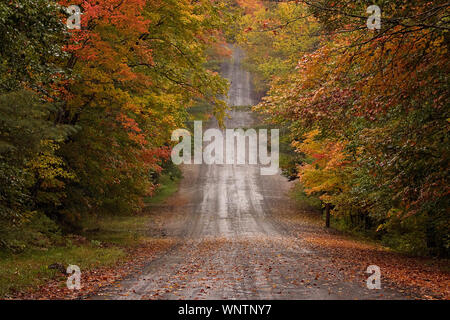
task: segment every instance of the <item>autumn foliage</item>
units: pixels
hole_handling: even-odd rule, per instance
[[[449,123],[448,78],[450,66],[448,56],[448,4],[443,1],[401,1],[381,3],[382,17],[381,30],[369,30],[366,25],[367,15],[365,2],[323,0],[319,1],[294,1],[282,3],[265,2],[266,8],[244,16],[241,43],[249,48],[251,60],[258,62],[260,72],[270,88],[264,100],[256,109],[267,116],[270,121],[290,128],[292,146],[302,157],[303,161],[298,164],[298,177],[308,195],[318,197],[323,203],[332,205],[336,224],[346,224],[349,229],[361,229],[395,248],[410,252],[447,254],[449,247],[449,140]],[[263,37],[272,38],[269,49],[257,52],[257,47],[269,44]],[[303,51],[286,55],[294,44]],[[297,31],[290,29],[291,24],[297,24]]]
[[[194,1],[186,0],[78,0],[70,1],[29,0],[1,2],[0,7],[0,28],[2,32],[0,94],[0,158],[1,168],[0,205],[2,241],[0,246],[16,250],[22,246],[10,232],[19,232],[22,225],[43,214],[68,230],[76,230],[85,216],[102,213],[109,214],[137,213],[142,209],[144,197],[152,195],[158,184],[158,177],[169,164],[171,131],[183,126],[187,118],[187,110],[197,99],[203,99],[214,105],[217,115],[223,113],[224,104],[217,98],[226,92],[227,84],[217,73],[207,69],[208,50],[223,43],[222,29],[227,18],[223,3],[209,0]],[[64,8],[77,4],[81,10],[81,28],[68,30],[65,23],[69,15]]]
[[[216,71],[208,69],[208,53],[226,54],[223,44],[225,39],[238,41],[248,52],[247,66],[256,74],[255,87],[267,95],[256,108],[272,123],[288,130],[292,149],[297,155],[290,161],[306,195],[332,209],[334,225],[364,232],[396,248],[411,252],[449,254],[449,121],[448,84],[449,4],[444,1],[378,1],[382,12],[381,29],[367,29],[367,3],[363,1],[301,1],[121,0],[13,0],[0,2],[0,234],[0,246],[20,251],[24,244],[16,240],[22,225],[43,216],[70,230],[76,230],[86,215],[140,212],[142,199],[153,194],[161,173],[169,167],[170,133],[185,124],[188,108],[201,98],[212,105],[219,121],[224,117],[224,103],[220,100],[228,86]],[[68,30],[65,24],[68,14],[65,9],[69,4],[81,7],[81,29]],[[230,27],[230,15],[241,13],[239,21]]]

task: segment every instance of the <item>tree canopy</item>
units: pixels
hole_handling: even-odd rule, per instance
[[[1,232],[7,232],[7,228],[17,228],[39,211],[69,229],[77,228],[85,215],[103,213],[113,214],[138,212],[143,206],[142,198],[151,195],[157,186],[157,178],[168,162],[171,144],[170,137],[172,131],[183,126],[187,118],[187,109],[200,99],[209,101],[219,119],[223,116],[225,104],[218,98],[226,93],[228,83],[206,65],[212,48],[219,48],[224,42],[223,29],[229,18],[224,1],[156,0],[81,0],[72,1],[29,0],[1,2],[0,7],[0,114],[0,169],[1,173],[0,200]],[[68,29],[66,7],[77,4],[81,11],[81,29]]]
[[[305,162],[298,164],[298,176],[307,194],[317,196],[334,207],[333,213],[337,219],[352,218],[351,228],[358,227],[356,220],[364,222],[363,228],[373,230],[378,236],[407,251],[448,253],[449,245],[449,140],[449,61],[448,56],[449,32],[448,3],[444,1],[376,1],[382,13],[380,30],[369,30],[366,24],[368,18],[366,1],[325,1],[262,2],[258,11],[248,12],[242,20],[244,25],[240,40],[250,53],[250,59],[270,88],[262,103],[255,108],[272,122],[289,126],[293,148],[304,157]],[[256,53],[255,41],[270,47]],[[279,62],[291,48],[294,54],[292,59],[284,58],[284,65]],[[292,15],[282,15],[287,9]],[[289,62],[295,60],[295,67]]]

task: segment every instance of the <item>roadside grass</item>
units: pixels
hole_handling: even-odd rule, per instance
[[[60,263],[66,266],[70,264],[78,265],[83,270],[91,269],[102,266],[109,266],[113,265],[120,259],[124,258],[126,254],[123,249],[115,247],[107,248],[103,248],[90,244],[71,247],[57,247],[46,250],[29,250],[19,255],[7,255],[3,254],[0,259],[0,298],[14,297],[14,294],[28,288],[36,287],[45,283],[50,280],[62,276],[59,271],[47,268],[54,263]]]
[[[209,103],[204,101],[200,101],[195,105],[193,106],[188,109],[189,118],[189,122],[198,121],[208,121],[211,117],[213,113],[213,106]],[[193,128],[193,123],[192,125],[192,130]]]
[[[107,249],[111,246],[116,246],[122,248],[131,248],[137,246],[145,240],[146,234],[145,234],[151,222],[151,216],[146,214],[133,216],[111,216],[92,218],[86,221],[82,236],[93,245]]]
[[[105,267],[111,267],[126,259],[129,251],[151,240],[148,231],[153,222],[153,215],[147,213],[134,216],[94,216],[84,219],[80,235],[58,235],[58,239],[51,243],[47,241],[45,246],[32,246],[20,253],[0,251],[0,299],[12,298],[21,292],[33,290],[50,281],[65,276],[58,270],[48,269],[51,264],[60,264],[65,268],[69,265],[78,265],[82,271]],[[146,199],[146,203],[150,206],[165,202],[170,196],[177,191],[180,178],[172,173],[160,177],[161,186],[153,198]]]
[[[312,213],[318,220],[322,220],[321,208],[322,206],[321,202],[318,198],[310,196],[306,194],[303,187],[301,183],[296,182],[290,191],[289,195],[293,199],[295,203],[297,208],[305,212]]]
[[[229,108],[232,110],[237,111],[248,112],[252,112],[252,110],[253,106],[249,105],[245,105],[241,106],[233,106]]]
[[[152,197],[148,197],[144,200],[146,204],[150,206],[164,203],[166,200],[178,190],[179,183],[181,179],[181,174],[179,175],[162,175],[160,179],[160,186],[156,192]]]

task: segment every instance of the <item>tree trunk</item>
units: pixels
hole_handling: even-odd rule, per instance
[[[326,209],[326,228],[330,228],[330,222],[331,216],[330,212],[331,210],[331,206],[330,204],[326,204],[325,211]]]

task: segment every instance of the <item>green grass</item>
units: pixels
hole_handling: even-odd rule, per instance
[[[132,247],[138,245],[145,236],[146,229],[148,231],[148,226],[151,222],[151,218],[147,215],[139,215],[135,216],[112,216],[92,218],[85,222],[83,236],[93,243],[95,243],[100,246],[103,244],[111,244],[123,247]]]
[[[229,109],[236,111],[238,111],[251,112],[252,110],[252,106],[248,105],[249,106],[233,106]]]
[[[162,175],[160,179],[160,186],[154,195],[145,199],[145,203],[150,206],[164,203],[167,199],[177,191],[181,177],[177,176]]]
[[[188,113],[189,115],[190,121],[208,121],[210,117],[213,113],[213,106],[207,102],[198,102],[197,104],[188,109]]]
[[[321,209],[322,205],[320,200],[316,197],[312,196],[308,196],[305,192],[303,187],[302,184],[297,182],[291,190],[290,193],[291,198],[295,201],[296,204],[299,209],[315,211],[316,212],[321,212]]]
[[[30,250],[18,255],[7,255],[3,254],[0,259],[0,298],[5,298],[9,295],[26,288],[39,286],[50,280],[62,276],[59,272],[48,268],[48,266],[54,263],[61,263],[65,265],[73,264],[79,266],[81,270],[85,270],[101,266],[107,266],[114,265],[117,261],[125,256],[124,250],[115,247],[109,248],[102,248],[90,245],[74,247],[62,247],[52,248],[45,251],[41,250]]]
[[[15,254],[8,252],[0,251],[0,299],[14,296],[15,292],[22,291],[29,288],[34,288],[47,282],[52,279],[58,279],[62,275],[59,271],[48,269],[49,265],[57,263],[67,266],[71,264],[79,266],[81,270],[89,270],[95,268],[112,266],[119,262],[127,256],[127,250],[137,246],[148,238],[145,234],[151,221],[151,215],[140,215],[138,216],[117,216],[95,217],[85,220],[83,226],[84,232],[79,236],[67,235],[62,237],[63,241],[58,245],[54,244],[47,247],[30,248],[21,253]]]

